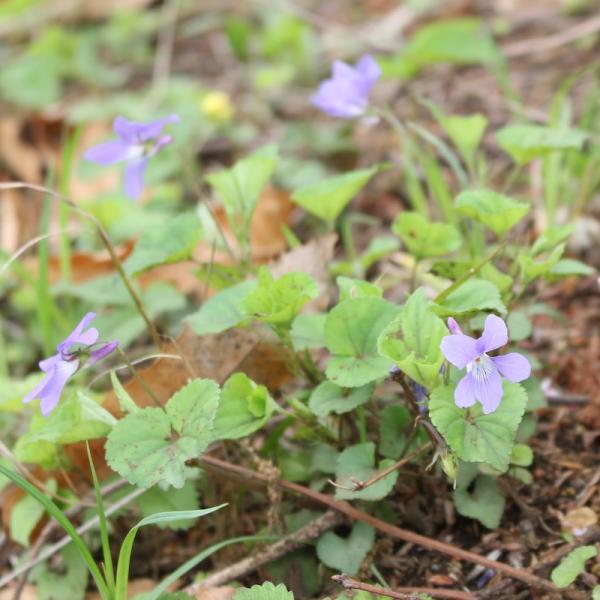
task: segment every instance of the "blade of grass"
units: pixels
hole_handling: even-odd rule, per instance
[[[99,520],[99,526],[104,563],[104,567],[105,579],[110,591],[114,594],[115,582],[114,570],[109,540],[108,527],[104,505],[99,482],[88,443],[86,440],[86,449],[91,472],[92,476]]]
[[[52,517],[54,517],[64,530],[69,535],[81,554],[95,582],[99,592],[103,600],[112,600],[112,596],[100,571],[84,541],[68,518],[64,515],[58,506],[48,498],[34,486],[25,479],[4,465],[0,464],[0,474],[4,475],[15,484],[40,503]]]
[[[154,524],[165,523],[172,521],[186,519],[194,519],[211,513],[223,508],[227,504],[223,504],[218,506],[204,509],[189,511],[174,511],[159,513],[145,518],[138,522],[127,534],[121,546],[117,564],[115,594],[115,600],[128,600],[128,586],[129,570],[132,550],[136,535],[141,527]]]
[[[149,593],[145,595],[145,600],[158,600],[171,584],[175,582],[198,564],[216,552],[225,547],[235,543],[255,541],[272,541],[280,539],[276,536],[243,536],[217,543],[200,552],[183,564],[164,579]]]

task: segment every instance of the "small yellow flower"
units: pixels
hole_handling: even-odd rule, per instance
[[[202,113],[210,120],[216,123],[226,123],[232,120],[234,112],[234,108],[228,95],[223,92],[218,91],[208,92],[202,99],[200,106]]]

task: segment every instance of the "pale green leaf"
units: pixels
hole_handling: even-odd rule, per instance
[[[294,596],[293,593],[287,590],[284,584],[279,584],[276,586],[270,582],[266,582],[261,585],[255,585],[250,588],[239,588],[233,595],[232,600],[294,600]]]
[[[123,413],[131,413],[139,411],[140,409],[129,394],[125,389],[119,380],[114,370],[111,370],[110,374],[111,382],[112,383],[114,392],[118,399],[120,408]]]
[[[528,397],[521,385],[503,380],[504,393],[500,405],[496,411],[487,415],[482,414],[479,403],[468,409],[463,409],[456,406],[454,398],[454,385],[435,388],[431,395],[429,411],[432,422],[461,460],[469,462],[484,462],[502,472],[507,470],[516,433],[524,413]]]
[[[296,272],[283,275],[277,279],[273,279],[273,277],[267,268],[262,268],[259,272],[259,279],[258,286],[244,297],[241,303],[242,308],[247,315],[256,319],[281,327],[288,327],[306,303],[318,296],[319,290],[316,281],[305,273]]]
[[[505,507],[505,499],[499,486],[494,477],[487,475],[479,475],[476,479],[473,491],[469,492],[467,488],[459,488],[454,491],[453,496],[454,503],[458,512],[462,515],[471,518],[476,519],[489,529],[494,529],[498,527]]]
[[[340,175],[332,177],[324,181],[295,190],[291,197],[294,202],[312,214],[330,223],[334,222],[345,207],[374,174],[380,170],[380,166],[375,166],[370,168],[353,171]]]
[[[592,267],[580,261],[573,259],[560,259],[549,270],[548,274],[554,278],[573,276],[588,276],[595,273],[595,269]]]
[[[551,574],[551,578],[554,584],[560,588],[565,588],[572,584],[585,569],[585,564],[590,558],[594,558],[597,554],[596,546],[586,545],[575,549],[562,559],[558,566],[554,568]]]
[[[519,262],[526,284],[539,277],[548,275],[550,272],[559,261],[565,249],[565,244],[563,243],[554,248],[546,258],[534,258],[533,255],[523,254],[519,255]]]
[[[452,292],[440,303],[436,303],[432,305],[432,310],[442,317],[457,315],[481,311],[496,311],[502,315],[506,314],[506,308],[501,299],[500,294],[496,286],[492,283],[486,280],[480,279],[469,279]]]
[[[128,415],[119,421],[109,435],[106,446],[106,456],[109,466],[135,485],[142,487],[150,487],[160,481],[180,489],[185,483],[185,464],[187,460],[200,456],[210,441],[213,424],[219,401],[219,389],[214,381],[206,379],[194,379],[170,398],[164,410],[156,407],[149,407]]]
[[[533,453],[532,449],[528,446],[524,444],[515,444],[511,452],[510,460],[510,464],[518,466],[527,467],[531,465],[533,461]]]
[[[237,439],[248,436],[258,430],[267,422],[276,406],[265,386],[258,385],[243,373],[235,373],[224,383],[221,393],[219,404],[214,423],[212,434],[213,440],[226,439]]]
[[[352,278],[344,276],[337,276],[336,282],[340,291],[339,302],[343,302],[345,300],[354,298],[371,296],[378,297],[382,297],[383,291],[379,286],[360,279]]]
[[[291,336],[294,348],[297,351],[320,348],[325,347],[324,330],[326,314],[301,314],[296,317],[292,323]]]
[[[423,100],[423,102],[429,109],[468,164],[473,162],[474,156],[485,131],[488,122],[485,116],[480,113],[475,113],[468,115],[445,115],[442,111],[439,106],[428,100]]]
[[[256,289],[258,283],[253,280],[247,280],[234,285],[216,294],[204,302],[198,311],[186,318],[193,330],[197,335],[216,334],[236,326],[247,317],[242,308],[242,302],[250,292]]]
[[[462,238],[459,231],[451,224],[430,221],[418,212],[402,211],[393,223],[393,230],[401,239],[412,255],[419,259],[444,255],[458,249],[462,244]]]
[[[413,76],[426,66],[441,63],[448,63],[460,65],[477,64],[498,64],[503,57],[480,19],[473,18],[441,19],[440,20],[424,26],[417,31],[403,50],[397,55],[386,61],[382,61],[384,74],[389,77],[395,76],[405,79]]]
[[[124,264],[125,271],[132,276],[155,266],[183,261],[189,259],[202,236],[202,229],[201,224],[197,216],[193,214],[182,214],[168,220],[159,226],[149,229],[142,234],[133,251]]]
[[[458,195],[455,201],[456,210],[460,213],[481,223],[493,231],[496,235],[501,236],[523,219],[530,209],[530,205],[515,201],[509,197],[491,190],[483,189],[464,191]]]
[[[509,339],[513,342],[520,341],[528,338],[532,332],[532,326],[530,318],[522,311],[512,311],[507,318],[507,325],[509,333]]]
[[[315,388],[312,393],[309,400],[309,408],[316,416],[325,417],[331,413],[342,414],[349,412],[366,403],[370,398],[374,389],[374,384],[368,384],[364,386],[355,388],[343,388],[329,381],[324,381]]]
[[[338,457],[336,469],[336,483],[341,487],[336,487],[336,499],[357,499],[373,501],[380,500],[388,495],[392,490],[396,482],[398,475],[397,471],[394,471],[375,483],[358,492],[343,488],[353,488],[354,482],[366,482],[382,470],[392,465],[394,461],[387,459],[382,460],[377,467],[375,461],[375,445],[371,442],[347,447]]]
[[[9,526],[11,539],[25,547],[29,547],[29,539],[31,534],[42,518],[46,511],[42,505],[34,498],[30,495],[25,495],[11,507],[9,515]],[[53,494],[57,492],[57,482],[53,479],[48,479],[44,483],[46,489]]]
[[[275,146],[265,146],[247,157],[237,162],[233,167],[207,175],[206,180],[218,193],[223,201],[226,213],[235,232],[240,233],[248,230],[261,192],[271,176],[277,163],[277,150]]]
[[[439,379],[439,371],[444,359],[440,349],[441,339],[449,333],[444,322],[433,312],[422,288],[418,288],[409,298],[401,310],[397,319],[391,322],[383,331],[378,340],[378,350],[380,354],[394,361],[400,369],[411,378],[427,388],[433,387]]]
[[[333,355],[327,367],[327,377],[337,384],[344,387],[359,387],[386,375],[393,363],[390,359],[380,356],[377,351],[377,340],[381,332],[398,313],[397,307],[378,297],[364,297],[347,300],[337,305],[327,316],[325,324],[325,339],[327,348]]]
[[[497,132],[496,137],[498,143],[513,159],[518,164],[525,164],[536,158],[543,156],[554,151],[569,149],[581,149],[588,136],[585,132],[576,129],[547,127],[542,125],[526,124],[508,125]]]
[[[316,549],[319,560],[328,567],[351,576],[356,575],[367,555],[372,548],[375,540],[375,528],[363,522],[356,522],[352,528],[350,535],[344,538],[331,531],[322,535],[317,542]]]

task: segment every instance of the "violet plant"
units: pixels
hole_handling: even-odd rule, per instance
[[[404,165],[413,211],[403,211],[392,223],[392,235],[374,239],[362,254],[344,237],[347,258],[331,266],[336,278],[338,301],[326,305],[320,295],[333,287],[327,277],[320,281],[304,272],[276,272],[252,264],[250,230],[257,203],[278,162],[274,147],[265,147],[224,170],[207,174],[206,180],[223,203],[225,218],[242,251],[230,255],[239,262],[216,274],[234,282],[192,311],[184,299],[178,307],[196,336],[217,335],[238,327],[242,334],[255,330],[285,355],[298,390],[282,390],[280,403],[263,384],[238,371],[219,383],[211,378],[191,378],[164,403],[140,407],[112,372],[112,383],[122,411],[117,418],[94,406],[93,415],[78,413],[72,435],[51,438],[54,445],[106,436],[105,457],[108,465],[137,489],[158,489],[175,494],[192,482],[190,464],[225,440],[241,440],[263,430],[272,434],[273,414],[286,413],[276,436],[290,435],[285,445],[271,441],[268,453],[286,477],[291,446],[307,438],[331,460],[325,461],[308,449],[310,467],[294,464],[293,476],[309,482],[315,473],[335,479],[337,499],[378,503],[392,493],[399,474],[394,467],[415,445],[421,454],[412,461],[423,468],[438,463],[457,489],[453,493],[458,512],[494,528],[500,521],[504,498],[494,478],[507,477],[527,482],[520,425],[534,413],[528,390],[540,390],[529,360],[519,352],[492,354],[509,344],[509,325],[513,345],[529,337],[513,324],[530,320],[519,305],[532,282],[571,273],[561,261],[569,231],[550,229],[529,246],[518,245],[510,235],[528,216],[529,204],[480,186],[463,189],[463,162],[471,180],[484,185],[476,166],[485,163],[479,145],[486,126],[439,114],[438,120],[448,140],[403,124],[393,115],[386,120],[400,136],[423,139],[430,145],[407,158]],[[185,214],[142,233],[133,253],[119,273],[128,286],[147,269],[190,259],[200,238],[217,247],[216,222],[203,212],[202,219]],[[98,342],[100,333],[90,325],[96,314],[89,312],[58,347],[56,354],[38,363],[45,377],[22,401],[40,400],[41,414],[53,419],[65,386],[75,373],[111,354],[119,342]],[[89,149],[83,157],[106,166],[125,161],[125,191],[132,199],[141,196],[147,163],[173,140],[162,128],[180,120],[175,114],[149,123],[136,123],[117,116],[112,127],[119,138]],[[372,104],[371,94],[382,73],[374,58],[365,54],[354,67],[336,60],[331,78],[322,83],[310,102],[333,118],[350,119],[385,113]],[[290,198],[332,230],[347,231],[344,210],[383,166],[375,165],[295,188]],[[129,557],[135,533],[129,535],[115,578],[106,527],[103,531],[104,573],[94,563],[89,552],[81,551],[104,599],[126,599]],[[395,278],[367,281],[364,275],[400,248],[405,273]],[[330,568],[342,568],[344,554],[330,537],[317,541],[318,557]],[[14,473],[0,470],[47,507],[48,512],[60,520],[58,507],[46,502]],[[470,493],[470,485],[485,485],[495,510],[475,506],[478,495]],[[431,203],[409,167],[417,156],[431,196],[440,200]],[[356,571],[373,544],[373,531],[359,527],[357,535],[366,541]],[[456,176],[453,191],[440,173],[442,157]],[[179,513],[140,522],[138,526],[183,518]],[[18,457],[38,455],[22,444],[15,452]],[[217,508],[184,513],[190,518],[206,514]],[[61,521],[79,547],[80,539]],[[465,334],[461,329],[482,334],[476,338]],[[432,159],[431,146],[441,155]],[[213,276],[211,261],[207,281]]]

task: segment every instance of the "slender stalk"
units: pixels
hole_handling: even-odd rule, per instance
[[[440,293],[434,300],[436,303],[440,303],[469,279],[476,274],[488,263],[493,260],[498,253],[506,247],[506,242],[502,242],[496,249],[474,266],[472,267],[462,275],[447,288]]]
[[[127,366],[134,377],[138,380],[140,384],[152,400],[157,407],[163,409],[163,405],[150,387],[139,374],[137,370],[129,360],[126,355],[118,345],[117,348]]]
[[[473,600],[477,597],[469,592],[464,592],[456,590],[450,590],[435,588],[403,587],[396,591],[378,586],[361,582],[351,578],[344,574],[332,576],[332,580],[341,585],[348,590],[361,590],[376,596],[384,596],[401,600],[413,600],[417,597],[416,594],[425,594],[432,595],[438,598],[445,598],[459,600]]]
[[[365,408],[364,404],[357,407],[358,425],[359,431],[360,443],[363,444],[368,442],[368,438],[366,420]]]
[[[376,474],[365,482],[359,481],[355,482],[353,491],[361,491],[373,485],[394,471],[399,469],[427,450],[433,447],[432,442],[428,442],[417,449],[407,456],[399,460],[389,467]]]
[[[138,311],[144,320],[154,342],[159,349],[161,346],[161,339],[154,325],[146,312],[141,300],[124,270],[116,252],[115,248],[102,225],[96,217],[79,206],[69,198],[50,189],[44,186],[22,182],[10,182],[6,183],[0,183],[0,190],[5,189],[27,189],[49,195],[60,202],[64,203],[80,214],[94,225],[98,233],[103,244],[109,253],[112,262],[134,303]]]

